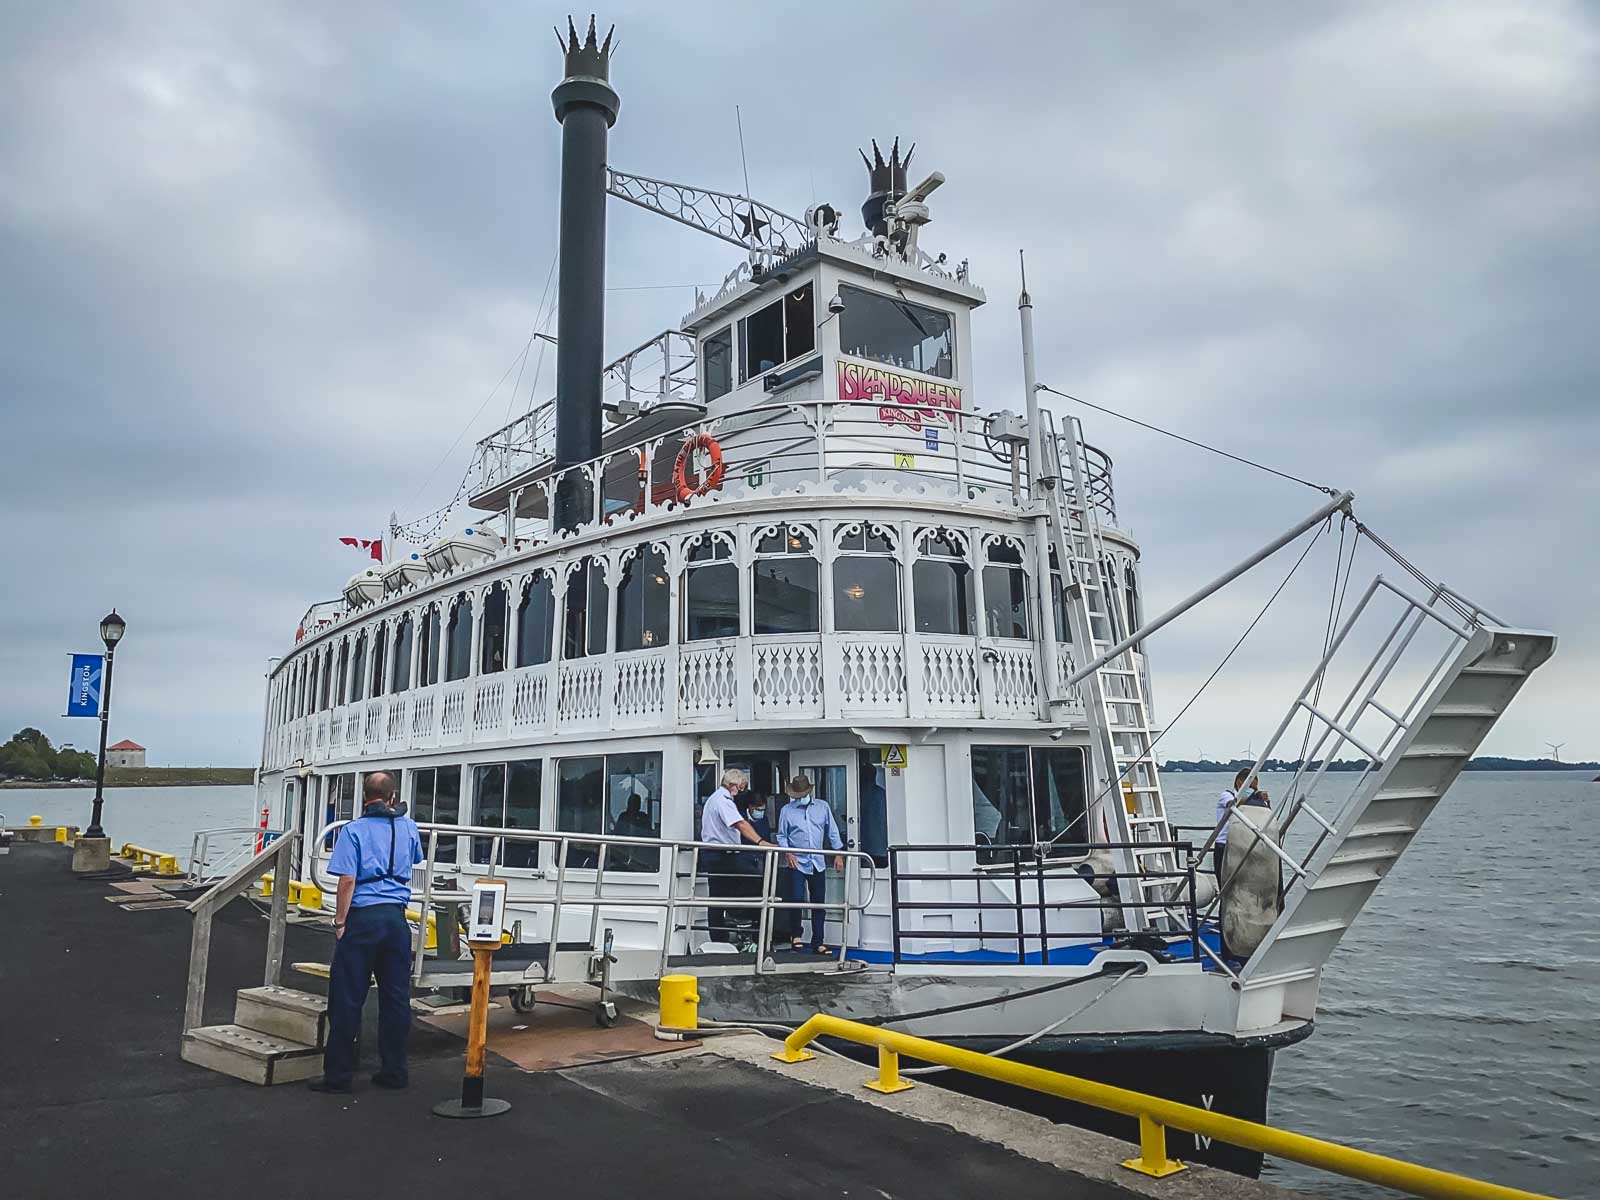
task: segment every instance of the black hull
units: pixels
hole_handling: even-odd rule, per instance
[[[1169,1099],[1256,1122],[1266,1122],[1274,1044],[1097,1049],[1054,1049],[1008,1054],[1008,1059]],[[920,1078],[917,1082],[928,1083],[1137,1144],[1138,1120],[951,1070]],[[1168,1128],[1168,1154],[1181,1161],[1202,1163],[1258,1179],[1264,1157],[1258,1153]],[[876,1052],[834,1042],[835,1047],[863,1060]]]

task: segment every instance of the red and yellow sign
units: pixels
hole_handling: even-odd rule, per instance
[[[952,384],[901,374],[883,367],[842,359],[837,362],[838,400],[843,401],[879,401],[878,418],[885,426],[904,425],[920,431],[924,425],[954,425],[961,406],[961,389]]]

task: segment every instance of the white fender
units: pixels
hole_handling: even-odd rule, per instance
[[[1276,920],[1281,910],[1281,877],[1280,860],[1236,813],[1230,816],[1221,879],[1226,882],[1221,901],[1221,926],[1224,945],[1235,957],[1248,958],[1260,944]],[[1242,809],[1249,821],[1277,844],[1281,838],[1278,823],[1270,808],[1246,805]]]

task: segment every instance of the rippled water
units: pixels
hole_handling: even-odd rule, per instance
[[[1600,814],[1600,787],[1587,772],[1474,773],[1462,775],[1353,926],[1326,969],[1315,1035],[1277,1055],[1270,1106],[1273,1124],[1433,1166],[1561,1197],[1600,1199]],[[1173,819],[1181,823],[1209,822],[1225,776],[1171,773],[1162,777]],[[1266,1176],[1293,1187],[1338,1197],[1393,1195],[1286,1163]]]
[[[1600,786],[1575,773],[1471,773],[1462,776],[1365,910],[1327,967],[1316,1034],[1277,1056],[1270,1108],[1274,1124],[1370,1150],[1574,1200],[1600,1200],[1600,855]],[[186,854],[192,829],[251,822],[252,788],[125,788],[108,790],[104,821],[112,838]],[[50,824],[89,821],[90,790],[0,790],[0,809],[14,825],[36,812]],[[1165,777],[1169,808],[1179,823],[1208,823],[1225,776],[1171,773]],[[1393,1195],[1290,1164],[1269,1165],[1268,1177],[1321,1195],[1347,1197]]]

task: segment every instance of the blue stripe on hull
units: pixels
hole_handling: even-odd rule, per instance
[[[1001,951],[979,949],[968,951],[950,951],[900,955],[902,963],[931,964],[1041,965],[1043,961],[1038,951],[1028,952],[1020,962],[1016,955]],[[1104,938],[1099,940],[1052,947],[1049,952],[1048,963],[1052,965],[1086,965],[1114,944],[1112,939]],[[888,964],[894,961],[893,952],[886,950],[849,949],[847,958],[874,964]],[[1193,956],[1190,940],[1186,938],[1168,942],[1167,949],[1176,961],[1189,961]],[[1221,957],[1220,936],[1214,928],[1204,928],[1200,938],[1212,952]]]

